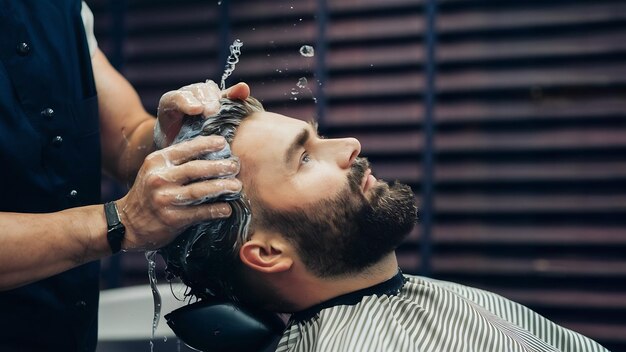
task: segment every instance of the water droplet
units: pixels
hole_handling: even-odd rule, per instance
[[[220,1],[222,0],[218,1],[218,5],[221,5],[222,3],[222,1]]]
[[[314,49],[312,46],[308,45],[302,45],[300,49],[300,54],[305,57],[313,57],[314,55]]]
[[[307,86],[308,82],[306,78],[304,77],[302,77],[298,80],[297,85],[300,88],[305,88]]]

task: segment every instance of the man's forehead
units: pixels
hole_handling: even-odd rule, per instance
[[[237,131],[233,142],[240,145],[263,144],[272,143],[280,145],[282,143],[288,143],[288,139],[300,132],[303,128],[307,128],[307,123],[302,120],[271,112],[255,112],[242,121]]]
[[[307,127],[307,123],[303,121],[275,113],[267,112],[255,112],[242,121],[236,133],[233,141],[231,145],[233,154],[238,156],[242,162],[242,172],[245,167],[249,170],[253,168],[258,171],[258,167],[260,163],[271,163],[273,167],[277,167],[282,154],[288,147],[291,140],[298,132]]]

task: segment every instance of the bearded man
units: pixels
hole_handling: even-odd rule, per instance
[[[266,111],[253,97],[243,101],[223,99],[220,113],[206,120],[192,120],[181,130],[177,142],[203,135],[222,134],[232,147],[217,157],[238,156],[241,167],[238,178],[243,184],[242,197],[230,200],[234,215],[227,219],[211,220],[189,229],[161,251],[171,273],[181,278],[190,288],[190,294],[200,298],[223,297],[271,311],[291,313],[290,320],[276,351],[606,351],[602,346],[584,336],[555,324],[525,307],[493,293],[452,283],[403,274],[399,269],[394,251],[411,230],[417,220],[417,208],[410,187],[398,183],[390,184],[375,178],[366,159],[359,156],[361,146],[355,138],[325,139],[318,135],[314,124]]]

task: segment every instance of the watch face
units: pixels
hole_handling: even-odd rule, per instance
[[[116,204],[113,202],[109,202],[104,205],[106,218],[109,229],[116,226],[120,225],[124,226],[121,223],[117,210]]]
[[[109,202],[104,205],[105,210],[105,214],[107,222],[107,240],[111,249],[112,253],[114,254],[120,251],[125,232],[125,227],[120,221],[116,206],[114,202]]]

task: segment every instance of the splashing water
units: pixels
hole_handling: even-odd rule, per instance
[[[308,45],[302,45],[299,51],[301,55],[305,57],[313,57],[314,55],[314,49],[312,46]],[[307,79],[305,77],[301,77],[296,84],[298,88],[302,89],[307,88],[311,94],[312,95],[314,94],[313,93],[310,88],[307,87],[308,83]],[[314,103],[317,103],[317,100],[314,96],[313,99]],[[298,99],[294,97],[294,101]]]
[[[302,77],[297,81],[296,86],[301,89],[305,89],[309,91],[315,104],[317,104],[317,99],[314,95],[312,91],[308,86],[308,81],[306,77]],[[292,88],[291,93],[293,96],[297,95],[300,93],[295,89],[297,88]],[[292,100],[298,100],[297,97],[292,97]]]
[[[153,297],[154,305],[154,314],[153,318],[151,335],[150,344],[151,352],[153,352],[154,344],[153,339],[154,341],[155,332],[157,328],[159,322],[161,309],[161,297],[157,287],[157,282],[155,268],[156,270],[156,264],[155,260],[157,251],[146,251],[145,256],[148,262],[148,275]]]
[[[312,46],[308,45],[303,45],[302,47],[301,45],[300,51],[299,49],[301,55],[305,57],[313,57],[314,55],[314,49]]]
[[[232,73],[235,69],[236,64],[239,62],[239,57],[241,53],[241,48],[244,44],[237,38],[230,47],[230,54],[228,58],[226,63],[224,72],[222,76],[221,81],[220,87],[223,91],[225,88],[225,81]]]
[[[298,80],[297,85],[298,87],[303,89],[307,86],[308,82],[306,78],[304,77],[302,77]]]

